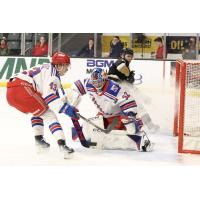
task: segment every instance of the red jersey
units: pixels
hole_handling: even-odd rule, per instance
[[[156,52],[156,59],[163,59],[163,54],[164,46],[161,46],[160,48],[159,46]]]
[[[39,42],[33,49],[32,51],[32,55],[35,56],[44,56],[48,54],[48,44],[46,43],[42,46],[41,47]]]

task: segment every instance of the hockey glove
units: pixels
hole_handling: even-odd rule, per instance
[[[79,118],[78,114],[77,116],[77,112],[79,112],[80,111],[76,108],[70,105],[65,103],[60,110],[59,113],[63,113],[74,119],[78,120]]]
[[[129,77],[127,79],[128,82],[133,83],[134,83],[135,80],[134,75],[135,77],[135,72],[133,71],[131,71]]]

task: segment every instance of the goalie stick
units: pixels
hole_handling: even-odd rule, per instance
[[[85,121],[96,128],[100,130],[104,133],[106,134],[110,133],[117,124],[118,122],[118,118],[114,118],[112,122],[108,127],[107,129],[104,129],[98,126],[90,120],[81,115],[82,114],[77,113],[78,116]]]

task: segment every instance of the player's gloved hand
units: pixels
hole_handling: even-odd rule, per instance
[[[127,112],[123,112],[125,116],[133,117],[136,118],[137,113],[133,112],[134,111],[131,111]]]
[[[135,72],[133,71],[131,71],[129,77],[127,79],[128,82],[133,83],[134,83],[135,80],[134,75],[135,77]]]
[[[70,105],[65,103],[60,110],[59,113],[63,113],[74,119],[78,120],[79,118],[78,114],[77,116],[77,112],[79,112],[80,111],[76,108]]]

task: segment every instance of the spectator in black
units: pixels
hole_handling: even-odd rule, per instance
[[[110,43],[110,50],[109,57],[115,58],[119,58],[121,54],[122,50],[124,46],[119,37],[120,36],[114,36],[111,42]]]
[[[87,58],[94,57],[94,39],[90,38],[87,45],[86,45],[78,52],[77,56],[84,57],[89,57]]]
[[[4,36],[0,41],[0,56],[5,56],[9,55],[9,51],[7,43],[7,40]]]
[[[196,42],[195,38],[191,37],[188,43],[186,43],[182,52],[182,55],[183,59],[196,59]]]

